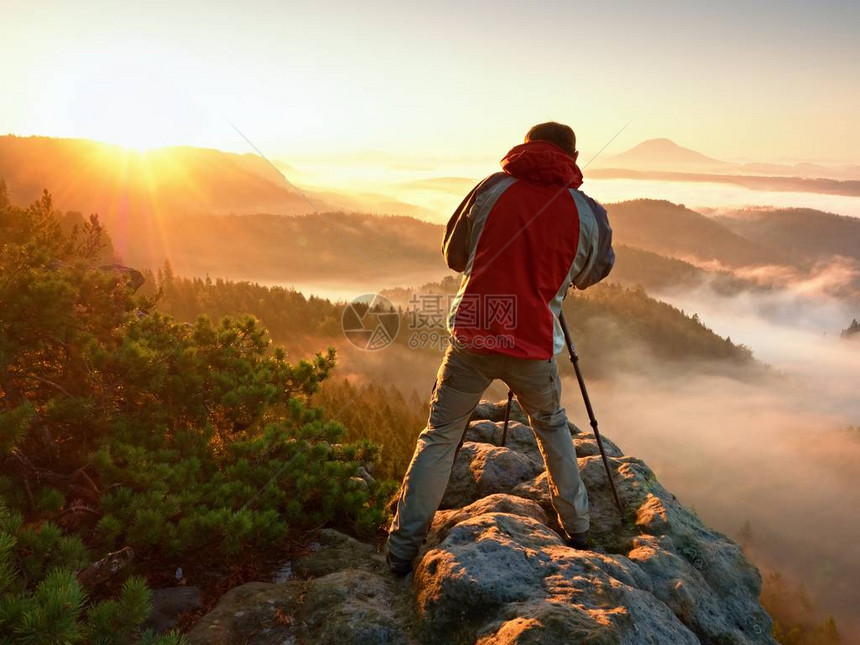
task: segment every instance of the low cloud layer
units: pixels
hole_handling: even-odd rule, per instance
[[[645,363],[636,373],[624,373],[591,385],[592,396],[603,431],[627,451],[647,461],[663,484],[698,511],[709,524],[734,537],[748,520],[755,536],[754,553],[759,564],[778,570],[803,583],[824,610],[836,613],[840,625],[851,631],[860,630],[852,608],[860,604],[860,592],[854,582],[860,574],[860,497],[860,437],[845,428],[860,425],[860,402],[855,385],[860,382],[860,342],[840,338],[837,331],[848,323],[850,309],[817,289],[797,288],[770,294],[717,298],[703,291],[673,297],[674,304],[696,312],[714,329],[754,348],[757,356],[774,367],[772,376],[747,381],[706,375],[677,377],[671,370]],[[566,381],[564,399],[571,417],[583,425],[584,413],[576,382]]]

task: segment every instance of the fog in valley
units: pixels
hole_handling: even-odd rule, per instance
[[[860,429],[860,334],[841,334],[860,313],[860,236],[858,198],[843,194],[761,191],[728,184],[597,178],[586,182],[585,191],[608,206],[618,260],[608,281],[569,297],[564,305],[602,431],[628,454],[646,461],[664,486],[712,526],[740,542],[764,575],[766,593],[776,572],[812,601],[790,600],[783,620],[810,612],[808,626],[834,615],[843,635],[860,636],[853,610],[860,602],[860,516]],[[68,224],[83,221],[81,213],[101,212],[112,241],[103,261],[120,262],[145,272],[141,294],[158,299],[158,307],[182,321],[252,314],[261,320],[274,344],[283,346],[292,362],[333,345],[338,364],[321,391],[321,405],[356,439],[367,438],[381,446],[383,476],[399,480],[410,459],[443,354],[446,331],[438,325],[423,336],[408,324],[412,294],[454,294],[459,278],[446,269],[439,252],[444,222],[484,166],[465,160],[444,176],[434,164],[416,168],[385,158],[366,170],[363,193],[345,178],[337,190],[290,166],[287,171],[304,181],[323,210],[312,214],[277,174],[251,157],[190,149],[177,158],[192,170],[202,199],[194,202],[178,185],[161,185],[158,199],[118,174],[96,169],[86,182],[66,182],[63,163],[48,166],[46,184],[55,183]],[[401,327],[393,343],[375,352],[352,346],[342,330],[342,313],[352,299],[379,292],[401,308]],[[4,140],[0,144],[18,155],[35,145],[76,160],[93,152],[81,142]],[[565,354],[558,356],[569,417],[582,429],[589,427],[580,395]],[[11,199],[26,204],[43,184],[17,174],[22,164],[5,166]],[[110,194],[93,188],[105,182],[132,194],[128,210]],[[506,384],[494,381],[484,397],[504,400]],[[175,202],[184,208],[166,217],[154,206],[169,210]],[[243,178],[228,191],[222,178]]]
[[[764,294],[743,292],[731,297],[716,294],[709,288],[653,294],[698,317],[719,334],[750,347],[756,358],[770,366],[767,371],[740,368],[731,374],[714,375],[705,363],[693,368],[657,361],[633,341],[614,349],[637,366],[591,378],[587,359],[583,366],[601,430],[627,453],[641,458],[652,467],[660,481],[686,504],[693,506],[707,523],[740,541],[746,523],[753,533],[744,544],[765,572],[778,571],[812,594],[820,608],[837,614],[844,628],[860,629],[849,617],[860,599],[854,580],[860,573],[860,506],[860,432],[849,427],[860,425],[860,341],[840,337],[840,331],[851,319],[853,308],[825,293],[832,276],[820,275]],[[371,378],[428,398],[441,353],[419,353],[398,345],[375,352],[360,352],[346,346],[341,353],[340,375],[351,375],[357,386]],[[578,387],[572,373],[564,379],[564,402],[570,418],[583,429],[589,427]],[[506,385],[495,381],[484,396],[497,400],[505,398]],[[568,370],[566,354],[557,357],[563,370]],[[421,428],[408,428],[413,435]]]
[[[628,4],[555,2],[557,6],[414,3],[246,3],[236,5],[82,2],[6,2],[1,11],[4,95],[0,117],[0,645],[16,643],[441,643],[760,643],[764,645],[860,645],[860,131],[857,124],[860,2]],[[518,403],[503,435],[508,384],[493,380],[465,425],[448,477],[437,427],[419,435],[460,396],[456,366],[442,369],[450,343],[512,359],[524,378],[546,368],[560,320],[565,320],[580,363],[574,368],[566,349],[555,356],[559,375],[526,379],[534,389],[561,384],[561,402],[573,427],[559,428],[552,451],[575,447],[549,481],[546,457]],[[591,503],[587,520],[570,474],[576,463]],[[596,443],[584,399],[589,400],[609,449]],[[443,374],[454,392],[448,401],[434,389]],[[568,286],[559,314],[549,305]]]
[[[860,471],[860,435],[848,428],[860,422],[860,401],[856,389],[860,379],[860,342],[839,338],[838,329],[845,319],[841,306],[811,299],[805,314],[787,305],[780,320],[772,297],[743,295],[733,299],[709,297],[702,292],[672,297],[675,304],[697,312],[710,326],[753,348],[757,356],[775,369],[769,377],[740,380],[715,376],[675,377],[667,367],[644,362],[642,369],[592,383],[592,395],[603,431],[626,450],[648,462],[664,485],[697,510],[705,521],[738,540],[747,521],[754,537],[748,547],[762,568],[779,570],[800,583],[844,621],[860,600],[854,581],[860,570],[860,491],[856,485]],[[580,425],[584,422],[583,406],[574,379],[566,379],[564,398],[569,412]]]
[[[858,278],[857,261],[836,257],[803,271],[784,266],[740,267],[731,274],[759,287],[721,294],[709,280],[694,288],[651,289],[650,295],[697,317],[718,334],[750,348],[758,362],[766,365],[721,372],[703,361],[691,366],[661,361],[633,338],[623,339],[610,349],[621,369],[595,371],[585,358],[583,366],[602,431],[628,453],[647,461],[665,486],[694,508],[707,523],[742,542],[764,573],[779,572],[814,598],[819,610],[836,614],[844,633],[857,634],[860,624],[851,617],[860,597],[854,581],[860,573],[860,493],[856,483],[860,474],[860,398],[860,339],[841,337],[841,332],[857,314],[856,298],[837,297]],[[342,351],[341,369],[358,383],[369,377],[427,397],[441,356],[393,346],[378,352]],[[577,383],[570,373],[564,380],[564,401],[571,419],[584,429],[588,426]],[[505,384],[495,381],[485,397],[498,400],[505,398]],[[688,259],[709,270],[728,270],[719,263]],[[575,302],[568,318],[576,324],[577,310]],[[563,370],[568,370],[566,355],[558,357]],[[588,346],[579,345],[580,354],[587,354]]]

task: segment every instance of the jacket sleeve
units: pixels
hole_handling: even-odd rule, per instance
[[[503,172],[498,172],[487,177],[474,187],[457,208],[447,224],[442,246],[443,255],[448,267],[459,272],[464,272],[471,252],[473,223],[472,208],[481,193],[497,185],[509,175]]]
[[[599,282],[608,276],[615,262],[615,255],[612,245],[612,231],[608,220],[607,211],[598,202],[583,194],[589,205],[595,218],[597,226],[596,235],[592,237],[588,258],[582,270],[574,278],[573,283],[575,287],[582,290]]]
[[[471,221],[469,217],[469,212],[474,201],[478,186],[476,186],[463,200],[448,221],[442,245],[442,251],[447,266],[458,272],[464,272],[469,258],[471,230]]]

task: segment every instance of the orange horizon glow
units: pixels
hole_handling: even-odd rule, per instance
[[[489,5],[379,6],[375,12],[343,2],[327,8],[255,1],[234,11],[226,7],[105,5],[89,2],[59,5],[35,1],[5,8],[0,64],[5,86],[12,90],[0,105],[0,128],[6,132],[110,141],[140,151],[185,144],[243,153],[251,150],[229,125],[232,121],[270,157],[292,160],[383,151],[397,157],[454,161],[462,157],[497,159],[534,123],[546,120],[568,121],[577,132],[581,150],[596,152],[629,120],[630,125],[606,153],[618,152],[649,138],[664,137],[722,159],[856,161],[860,137],[854,113],[860,93],[853,67],[860,53],[851,29],[857,9],[849,2],[803,8],[770,1],[741,8],[667,5],[600,7],[554,3],[541,9]]]

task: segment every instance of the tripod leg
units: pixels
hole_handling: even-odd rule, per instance
[[[506,444],[507,430],[508,430],[513,394],[513,390],[509,389],[508,391],[506,408],[505,411],[504,422],[501,440],[501,445],[503,448]]]
[[[563,312],[559,311],[559,321],[561,325],[571,362],[573,366],[587,412],[598,446],[616,506],[621,514],[625,513],[618,494],[598,428],[598,423],[593,410],[579,363],[579,358],[576,352]]]

